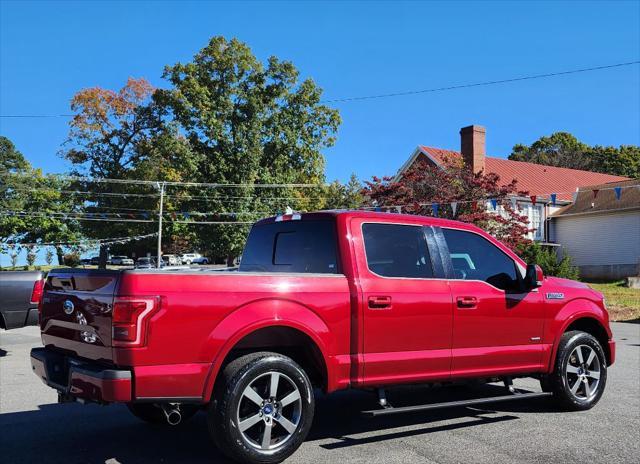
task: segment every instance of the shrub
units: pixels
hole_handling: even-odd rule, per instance
[[[535,242],[531,242],[520,248],[519,253],[523,260],[529,264],[536,264],[540,266],[546,275],[559,277],[576,280],[579,278],[579,272],[577,267],[573,266],[570,255],[565,254],[562,259],[559,259],[554,249],[548,247],[544,247]]]
[[[68,253],[64,255],[63,260],[64,264],[67,266],[72,267],[76,267],[80,265],[80,254],[76,252],[71,252],[73,253]]]
[[[29,267],[30,267],[34,266],[37,256],[35,252],[32,250],[31,250],[27,253],[26,258],[26,259],[28,266]]]

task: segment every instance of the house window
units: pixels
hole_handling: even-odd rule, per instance
[[[529,233],[529,238],[538,241],[542,241],[544,237],[544,228],[543,215],[542,211],[543,205],[538,204],[534,205],[529,203],[526,208],[526,215],[529,221],[528,224],[529,229],[536,229]]]

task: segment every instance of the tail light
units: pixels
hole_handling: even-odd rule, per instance
[[[44,285],[44,281],[45,280],[41,279],[36,281],[35,282],[33,286],[32,292],[30,300],[31,304],[39,304],[43,294]]]
[[[151,316],[159,309],[160,303],[160,297],[116,297],[113,304],[112,321],[112,337],[114,346],[141,346],[145,344],[148,327],[148,322]]]

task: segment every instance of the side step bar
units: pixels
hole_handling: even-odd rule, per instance
[[[530,393],[520,393],[494,397],[481,398],[466,400],[446,402],[437,403],[403,407],[388,407],[381,409],[362,411],[362,414],[368,417],[374,417],[386,415],[432,410],[456,407],[463,407],[484,404],[511,401],[525,399],[539,398],[553,396],[550,392],[534,392]]]

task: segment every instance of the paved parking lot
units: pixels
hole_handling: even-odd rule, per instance
[[[591,411],[579,413],[559,413],[552,410],[546,400],[500,404],[483,408],[468,408],[373,419],[364,418],[357,412],[375,407],[375,396],[365,392],[343,392],[318,399],[315,424],[308,439],[288,463],[506,463],[618,463],[637,462],[640,455],[640,324],[617,324],[612,326],[618,343],[618,361],[609,373],[607,389],[600,403]],[[3,463],[123,463],[209,463],[226,461],[210,442],[203,413],[177,428],[149,426],[132,417],[124,407],[71,404],[57,405],[55,392],[45,386],[31,373],[28,357],[30,348],[40,345],[39,333],[35,326],[7,332],[0,330],[0,458]],[[497,386],[486,386],[474,389],[458,387],[435,390],[418,387],[403,388],[393,391],[390,397],[392,403],[438,401],[458,399],[464,395],[496,394]],[[536,387],[536,382],[520,381],[518,385]]]

